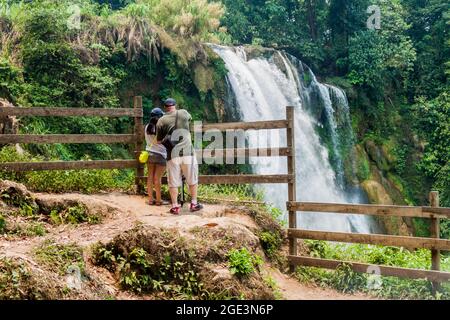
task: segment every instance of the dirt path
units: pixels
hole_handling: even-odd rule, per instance
[[[182,234],[189,235],[188,231],[194,227],[211,224],[223,226],[229,224],[240,224],[246,228],[253,229],[258,228],[250,217],[236,214],[231,210],[225,210],[227,205],[206,205],[204,210],[197,214],[190,214],[186,205],[179,216],[174,216],[168,213],[168,206],[159,207],[147,205],[145,197],[116,193],[91,195],[69,194],[57,195],[37,194],[38,198],[49,199],[71,199],[80,201],[100,210],[108,212],[108,216],[100,224],[92,225],[86,224],[77,226],[65,225],[51,228],[45,236],[18,240],[0,239],[0,256],[13,257],[19,257],[26,260],[35,265],[31,253],[32,249],[45,240],[53,240],[59,243],[76,243],[81,246],[88,246],[99,241],[107,242],[117,235],[140,224],[169,228],[174,227]],[[334,299],[338,300],[359,299],[370,299],[370,297],[362,295],[346,295],[333,290],[314,287],[305,285],[275,269],[271,269],[269,273],[276,282],[283,297],[290,300],[323,300]]]

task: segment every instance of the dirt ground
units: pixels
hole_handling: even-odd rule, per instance
[[[204,210],[196,214],[189,213],[187,206],[184,207],[182,213],[178,216],[174,216],[168,213],[169,207],[165,206],[160,207],[147,205],[145,197],[120,193],[107,193],[94,195],[68,194],[57,195],[53,194],[35,194],[38,198],[58,201],[58,199],[72,199],[84,203],[90,207],[103,212],[106,216],[100,224],[64,225],[52,227],[45,236],[39,237],[16,239],[0,239],[0,257],[21,258],[36,266],[31,254],[31,250],[47,239],[60,243],[75,243],[84,247],[101,241],[106,242],[123,232],[131,229],[138,225],[149,225],[157,227],[176,228],[182,235],[195,226],[215,225],[224,226],[232,224],[237,224],[250,229],[256,228],[255,221],[248,216],[241,215],[230,210],[225,210],[228,205],[216,204],[207,204]],[[326,289],[304,284],[274,268],[270,268],[269,273],[276,283],[284,299],[293,300],[331,300],[370,299],[374,298],[361,294],[351,295],[343,294],[331,289]],[[102,278],[119,299],[125,299],[136,298],[123,292],[119,292],[114,287],[113,280],[102,274]],[[92,272],[101,272],[94,267]]]

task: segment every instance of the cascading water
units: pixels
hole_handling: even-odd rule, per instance
[[[343,162],[340,154],[341,140],[339,130],[344,121],[349,126],[348,106],[345,94],[338,88],[319,83],[312,71],[299,60],[282,52],[270,50],[258,57],[248,58],[245,47],[228,47],[211,45],[213,49],[224,61],[228,70],[228,83],[234,95],[235,107],[243,121],[273,120],[285,119],[285,106],[296,106],[295,117],[297,195],[298,201],[307,201],[339,203],[359,202],[360,200],[348,195],[344,190]],[[310,229],[330,231],[348,231],[370,233],[372,224],[368,217],[356,215],[343,215],[323,213],[299,213],[297,219],[299,227]],[[258,158],[252,169],[259,174],[286,174],[286,158],[282,157]],[[287,145],[284,131],[276,130],[265,136],[255,133],[249,135],[249,144],[253,146],[268,147]],[[287,199],[287,185],[264,185],[264,194],[267,201],[284,210]],[[316,129],[322,126],[320,119],[325,114],[325,123],[329,130],[328,135],[335,158],[334,165],[337,175],[330,163],[328,149],[322,145],[320,137]],[[334,100],[346,115],[336,121],[335,110],[333,106]]]

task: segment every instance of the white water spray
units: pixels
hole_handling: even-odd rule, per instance
[[[267,57],[248,58],[244,47],[233,48],[213,45],[213,49],[224,61],[228,70],[228,81],[234,94],[237,108],[243,121],[275,120],[285,119],[287,106],[295,106],[296,171],[297,185],[297,201],[306,201],[338,203],[358,202],[358,199],[352,199],[345,192],[342,186],[343,180],[343,165],[340,157],[334,165],[339,173],[337,176],[330,163],[328,151],[322,144],[316,128],[322,124],[313,116],[320,104],[326,114],[327,124],[330,129],[332,149],[334,153],[339,154],[340,140],[337,133],[339,124],[335,120],[333,100],[341,99],[343,111],[347,113],[344,117],[349,117],[348,103],[344,93],[338,88],[319,83],[310,69],[293,57],[278,51],[271,51]],[[371,233],[371,220],[366,216],[319,213],[302,213],[297,216],[298,227],[316,230]],[[258,174],[285,174],[287,170],[286,157],[275,158],[263,158],[263,164],[257,162],[252,169]],[[286,211],[287,185],[264,185],[265,200]],[[286,136],[283,130],[271,130],[269,135],[271,143],[278,140],[278,146],[286,146]],[[253,147],[274,147],[255,135],[250,135],[249,144]]]

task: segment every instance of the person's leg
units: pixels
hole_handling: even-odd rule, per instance
[[[198,184],[194,184],[196,185],[190,185],[189,188],[189,192],[191,196],[191,203],[193,204],[197,204],[197,196]]]
[[[180,165],[178,162],[178,157],[167,162],[167,169],[168,177],[169,191],[171,199],[172,208],[174,208],[179,207],[178,202],[178,189],[181,185],[181,170]]]
[[[170,187],[169,190],[170,195],[171,199],[172,208],[174,207],[178,207],[178,188],[176,187]]]
[[[190,157],[184,157],[182,165],[182,171],[186,179],[186,181],[189,187],[189,192],[191,196],[191,200],[190,211],[199,211],[204,207],[198,203],[197,199],[198,185],[198,164],[194,155]]]
[[[154,164],[148,163],[148,172],[147,185],[149,201],[149,204],[153,204],[154,199],[153,196],[153,187],[154,179],[155,167],[156,167]]]
[[[157,204],[161,204],[162,203],[161,196],[161,179],[163,175],[166,168],[166,166],[164,165],[156,165],[155,169],[154,180],[154,185],[156,196],[156,202]]]

